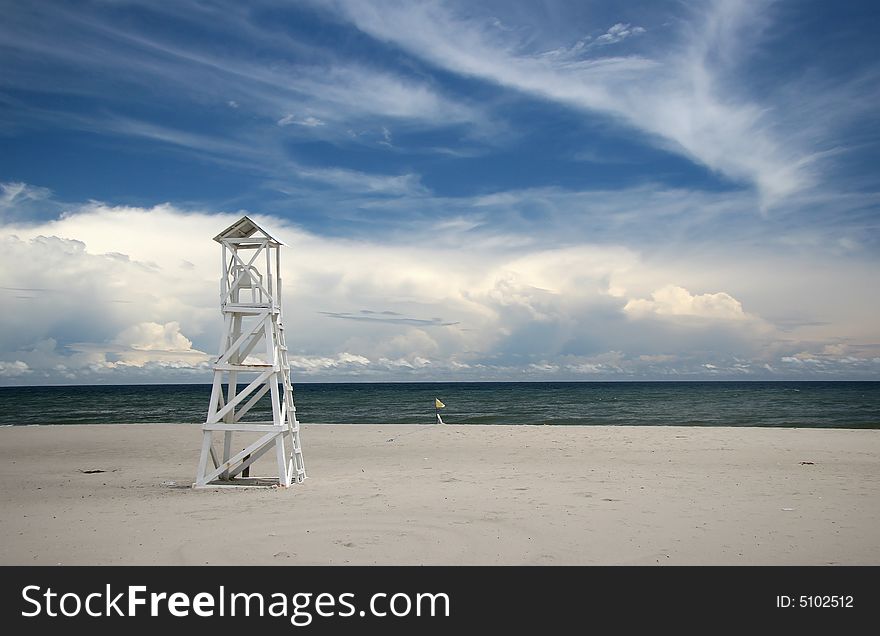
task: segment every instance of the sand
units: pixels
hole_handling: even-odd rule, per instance
[[[0,429],[0,537],[0,564],[554,564],[671,565],[880,564],[880,430],[774,429],[766,428],[303,425],[302,439],[309,480],[289,489],[191,490],[201,435],[198,425],[145,425],[10,427]],[[257,475],[273,469],[270,459],[255,465]]]

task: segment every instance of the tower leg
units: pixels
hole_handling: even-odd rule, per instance
[[[206,485],[204,478],[206,474],[208,458],[211,450],[212,439],[212,435],[211,431],[203,431],[203,440],[197,472],[195,486],[202,486]]]
[[[224,434],[224,443],[222,461],[225,462],[230,458],[232,439],[232,435],[233,435],[231,431],[225,431]],[[227,470],[221,474],[221,480],[229,480],[229,471]]]
[[[278,465],[279,484],[285,487],[289,487],[291,484],[290,475],[287,469],[287,457],[285,452],[284,435],[283,434],[276,436],[276,457]]]

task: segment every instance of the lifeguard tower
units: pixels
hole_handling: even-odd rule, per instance
[[[218,354],[213,366],[213,383],[207,417],[203,427],[203,440],[194,487],[289,486],[294,482],[301,483],[306,478],[290,375],[290,370],[282,317],[281,247],[286,245],[245,215],[213,239],[222,245],[222,266],[220,284],[220,305],[225,324]],[[276,479],[250,477],[251,464],[274,449]],[[259,404],[257,411],[271,411],[271,420],[246,417]],[[233,454],[234,434],[248,440],[236,446],[242,449]],[[215,435],[222,440],[222,450],[215,448]]]

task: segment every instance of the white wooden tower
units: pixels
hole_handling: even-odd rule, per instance
[[[295,482],[300,483],[306,478],[290,375],[290,370],[282,317],[281,247],[285,244],[245,216],[214,238],[222,247],[222,271],[220,285],[220,303],[225,325],[218,356],[213,365],[214,377],[207,417],[203,429],[203,441],[194,488],[251,485],[250,466],[273,449],[276,480],[262,484],[288,486]],[[272,420],[255,421],[245,417],[257,403],[266,404],[267,393]],[[246,440],[237,444],[238,451],[233,454],[233,434]],[[214,448],[215,434],[222,439],[222,449]]]

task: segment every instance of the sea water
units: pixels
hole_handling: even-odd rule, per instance
[[[294,389],[298,420],[304,423],[385,424],[431,424],[436,421],[434,401],[438,397],[446,406],[440,413],[446,424],[569,425],[658,425],[880,428],[880,382],[506,382],[476,383],[300,383]],[[168,423],[199,423],[205,420],[211,389],[210,385],[181,385],[70,386],[58,387],[0,387],[0,425]],[[271,419],[267,397],[245,419]]]

